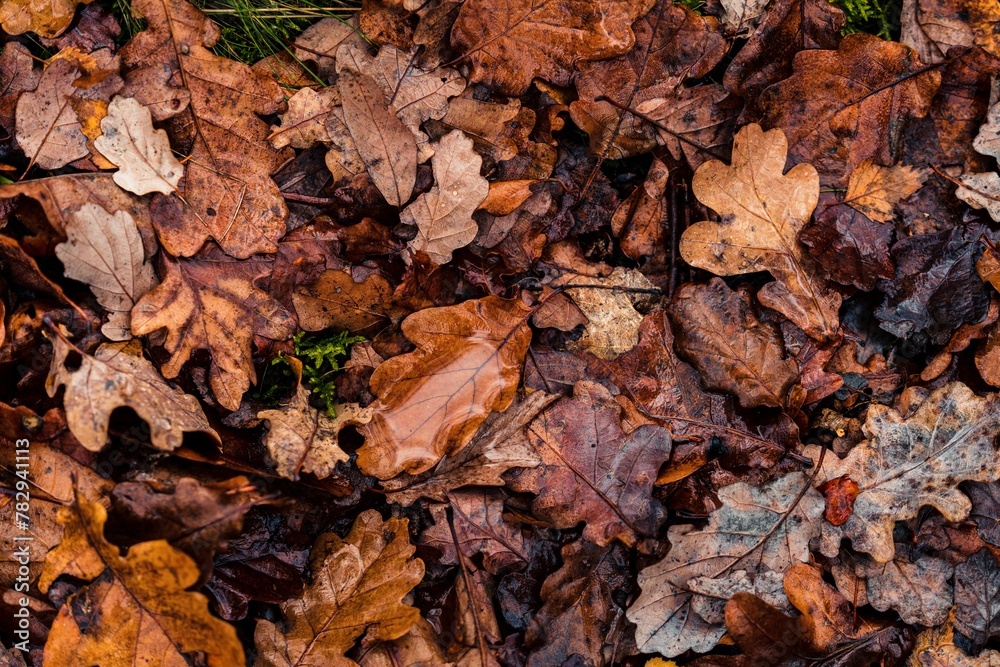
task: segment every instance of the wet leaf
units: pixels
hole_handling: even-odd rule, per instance
[[[56,37],[68,28],[73,21],[78,4],[86,4],[93,0],[13,0],[4,3],[0,10],[0,24],[7,33],[17,35],[30,31],[44,37]]]
[[[43,169],[55,169],[88,155],[87,139],[83,132],[83,128],[71,102],[77,91],[73,84],[81,75],[80,69],[70,59],[55,59],[44,71],[34,91],[24,93],[18,98],[16,116],[16,140],[26,157]]]
[[[993,638],[1000,635],[1000,563],[995,555],[984,547],[966,561],[955,568],[955,628],[972,642],[975,650],[981,649]]]
[[[123,667],[144,662],[180,665],[186,662],[184,654],[201,652],[210,667],[226,667],[245,663],[243,650],[233,627],[210,615],[205,597],[198,593],[186,591],[198,580],[198,569],[193,560],[164,541],[143,542],[133,546],[125,557],[103,536],[108,513],[101,505],[88,502],[78,495],[75,503],[60,510],[59,520],[65,531],[62,541],[47,556],[38,588],[47,592],[57,576],[66,574],[89,582],[62,606],[49,634],[45,647],[45,660],[66,664],[97,664],[108,667]]]
[[[402,598],[422,579],[424,571],[423,561],[411,557],[415,549],[409,544],[406,520],[390,519],[384,522],[375,510],[367,510],[360,514],[348,536],[344,540],[331,532],[321,535],[313,549],[311,557],[312,581],[299,599],[290,599],[281,606],[288,628],[283,631],[269,620],[258,621],[255,636],[258,667],[288,667],[292,665],[321,664],[346,667],[357,664],[343,655],[362,636],[368,641],[397,639],[407,633],[419,619],[419,610],[401,603]]]
[[[358,465],[368,474],[387,479],[401,472],[416,474],[429,470],[444,456],[456,453],[466,446],[491,411],[502,412],[512,403],[520,377],[520,370],[531,336],[527,321],[530,311],[521,301],[507,301],[493,296],[452,306],[426,309],[405,318],[401,330],[418,348],[414,351],[388,360],[377,369],[371,380],[372,391],[378,398],[372,406],[374,419],[361,429],[366,441],[358,453]]]

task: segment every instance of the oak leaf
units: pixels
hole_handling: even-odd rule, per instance
[[[540,414],[528,427],[529,438],[541,461],[540,466],[508,473],[508,484],[513,490],[538,494],[532,503],[534,514],[561,528],[569,528],[585,521],[584,538],[603,547],[617,539],[631,546],[640,538],[654,535],[665,518],[665,509],[651,494],[659,467],[670,457],[671,447],[670,431],[660,426],[650,425],[641,426],[626,436],[620,423],[621,409],[607,389],[597,383],[582,381],[575,385],[572,398],[563,398]]]
[[[12,35],[17,35],[30,31],[44,38],[52,38],[61,34],[70,26],[75,16],[77,5],[90,3],[94,0],[11,0],[0,5],[0,23],[4,31]]]
[[[438,635],[434,628],[421,617],[410,631],[398,639],[380,642],[369,648],[364,648],[357,658],[358,664],[362,667],[456,667],[454,663],[447,661],[438,643]]]
[[[1000,408],[997,395],[978,397],[962,383],[954,382],[934,391],[908,419],[885,405],[871,405],[863,430],[869,439],[854,447],[842,462],[827,457],[820,481],[847,475],[859,485],[859,491],[851,517],[841,527],[823,523],[820,551],[831,558],[838,554],[841,538],[850,538],[854,549],[869,554],[876,562],[885,563],[894,559],[892,532],[896,521],[913,518],[924,504],[934,507],[949,521],[960,521],[970,514],[971,502],[957,487],[962,481],[992,481],[1000,475],[994,438],[1000,423]]]
[[[769,127],[782,129],[788,138],[789,156],[794,163],[810,163],[816,168],[824,185],[834,185],[868,158],[883,166],[896,162],[903,127],[908,119],[924,117],[941,83],[941,73],[935,68],[925,68],[913,50],[902,44],[882,40],[872,35],[858,33],[846,36],[836,51],[816,49],[801,51],[794,57],[792,76],[764,90],[759,101]]]
[[[86,204],[70,214],[64,230],[68,240],[56,246],[55,253],[65,267],[65,275],[88,284],[101,305],[111,313],[109,320],[102,328],[102,332],[114,342],[130,339],[129,314],[136,302],[156,285],[156,276],[152,266],[145,260],[143,244],[134,220],[126,210],[120,210],[113,214],[95,204]]]
[[[313,88],[305,87],[300,89],[288,99],[286,112],[280,115],[281,126],[271,126],[272,133],[267,137],[274,147],[279,149],[288,146],[300,149],[310,148],[317,143],[327,143],[332,140],[326,126],[326,119],[340,103],[340,95],[337,87],[324,88],[318,91]]]
[[[102,134],[93,142],[98,151],[119,169],[114,175],[115,182],[124,189],[136,195],[142,195],[158,192],[164,194],[174,193],[183,174],[183,167],[173,154],[165,131],[153,129],[151,112],[133,98],[115,97],[109,104],[106,115],[101,121]]]
[[[81,353],[62,337],[57,335],[53,339],[54,353],[46,387],[50,396],[54,396],[60,386],[65,386],[64,402],[68,427],[85,448],[95,452],[104,448],[108,440],[108,427],[112,412],[119,407],[130,407],[149,424],[151,444],[156,448],[170,452],[181,445],[184,432],[205,432],[218,441],[218,436],[211,427],[197,399],[167,384],[156,371],[152,364],[141,356],[141,347],[136,342],[104,344],[92,355]],[[74,352],[80,355],[79,367],[70,370],[67,366],[67,357]]]
[[[293,303],[302,329],[306,331],[318,331],[329,328],[357,333],[370,333],[379,329],[386,321],[386,305],[393,289],[381,275],[373,273],[359,283],[355,282],[348,272],[329,268],[321,274],[315,282],[297,287],[293,295]]]
[[[18,42],[9,41],[4,45],[0,58],[0,93],[0,125],[8,136],[14,136],[16,127],[15,118],[17,101],[22,93],[35,90],[42,74],[42,68],[34,66],[34,57],[26,47]]]
[[[971,641],[975,650],[982,649],[991,639],[1000,635],[1000,563],[997,558],[989,549],[985,547],[955,568],[955,628]]]
[[[288,210],[279,190],[269,176],[279,165],[278,151],[267,142],[268,125],[257,116],[276,113],[284,100],[280,87],[273,80],[243,64],[217,56],[209,50],[219,38],[219,29],[186,0],[136,0],[132,8],[146,19],[147,28],[135,36],[121,51],[126,81],[125,93],[150,109],[156,121],[184,115],[188,148],[184,179],[174,194],[157,196],[152,205],[152,217],[164,249],[176,256],[192,256],[209,239],[215,239],[226,253],[239,258],[277,250],[277,241],[284,233]],[[174,140],[178,142],[178,129],[174,128]]]
[[[977,657],[972,657],[955,643],[954,632],[951,623],[946,623],[936,628],[930,628],[923,631],[916,639],[916,643],[907,667],[1000,667],[1000,651],[991,650],[983,651]]]
[[[381,88],[371,76],[345,68],[338,76],[338,84],[343,106],[344,121],[356,148],[368,170],[373,182],[390,205],[400,209],[409,200],[416,180],[417,152],[416,142],[412,133],[389,107]]]
[[[45,647],[45,662],[53,664],[79,664],[124,667],[143,663],[179,666],[188,664],[185,654],[204,653],[209,667],[228,667],[245,664],[244,652],[233,627],[210,615],[206,598],[199,593],[186,591],[199,579],[198,568],[191,558],[162,540],[141,543],[131,547],[127,556],[122,557],[118,547],[106,540],[104,533],[107,512],[101,505],[88,502],[78,494],[75,504],[61,509],[59,521],[65,526],[63,540],[47,556],[38,587],[46,593],[58,575],[67,575],[91,582],[78,591],[62,606],[49,634]],[[89,610],[81,615],[73,610]]]
[[[255,282],[269,270],[270,263],[256,260],[234,261],[215,251],[190,260],[164,260],[165,272],[162,283],[145,295],[132,309],[132,332],[137,335],[149,334],[162,328],[167,329],[166,349],[173,356],[160,367],[165,377],[174,378],[196,350],[205,349],[211,353],[210,384],[219,404],[232,411],[238,408],[243,394],[256,379],[250,344],[255,335],[280,340],[290,337],[295,331],[294,318],[286,309],[256,286]]]
[[[704,530],[682,525],[670,527],[668,534],[671,549],[662,561],[640,571],[638,581],[643,593],[629,608],[627,615],[636,625],[636,643],[642,652],[658,652],[670,658],[690,649],[703,653],[714,647],[725,632],[720,606],[735,591],[773,590],[773,582],[795,564],[809,560],[809,541],[819,534],[823,501],[803,473],[792,473],[758,489],[743,483],[723,487],[718,493],[722,506],[713,512]],[[707,597],[695,590],[695,585],[705,591],[709,582],[716,582],[730,593],[721,597]]]
[[[713,278],[708,285],[685,284],[677,291],[671,311],[672,320],[677,330],[676,342],[679,353],[700,371],[707,388],[729,392],[738,397],[744,407],[784,407],[800,372],[794,360],[786,358],[780,337],[776,331],[757,320],[745,295],[732,291],[720,278]]]
[[[293,480],[298,479],[300,471],[314,474],[318,478],[329,477],[338,463],[349,461],[349,455],[339,447],[338,436],[341,429],[349,423],[366,423],[371,417],[371,410],[357,405],[338,405],[335,418],[309,405],[311,393],[301,382],[301,363],[295,360],[292,367],[298,377],[295,394],[289,403],[278,409],[263,410],[257,413],[258,418],[268,421],[270,427],[263,441],[280,476]]]
[[[857,166],[851,174],[844,199],[841,203],[846,204],[876,222],[887,223],[893,220],[893,208],[896,203],[910,196],[921,187],[927,175],[924,171],[902,164],[889,167],[880,166],[868,159]]]
[[[526,91],[533,78],[537,77],[558,85],[567,86],[576,63],[604,59],[623,54],[633,47],[635,40],[631,24],[651,9],[656,0],[572,0],[561,3],[539,3],[529,0],[502,2],[495,0],[473,0],[462,5],[452,30],[451,41],[453,48],[469,60],[472,68],[469,82],[486,84],[500,94],[519,95]]]
[[[71,101],[77,92],[74,82],[81,77],[81,71],[74,62],[68,59],[59,58],[52,61],[44,71],[34,91],[23,93],[18,100],[16,110],[16,141],[30,161],[43,169],[55,169],[88,155],[87,138]]]
[[[358,517],[345,540],[332,533],[323,533],[314,546],[311,557],[312,581],[300,597],[287,600],[281,606],[288,630],[281,631],[272,621],[258,621],[255,637],[258,653],[256,667],[290,667],[294,665],[328,665],[332,667],[351,667],[357,664],[343,655],[363,635],[366,642],[397,639],[407,633],[420,618],[418,609],[402,604],[401,599],[423,578],[424,566],[422,560],[413,558],[414,547],[409,544],[406,519],[390,519],[384,522],[375,510],[365,510]]]
[[[956,190],[956,196],[975,208],[984,208],[994,220],[1000,220],[1000,174],[994,171],[962,175],[960,180],[964,185]],[[990,107],[987,122],[983,124],[973,142],[973,146],[981,154],[1000,159],[1000,100]]]
[[[559,396],[541,391],[535,391],[522,398],[517,398],[505,412],[491,415],[483,424],[470,444],[455,454],[444,457],[436,466],[418,475],[401,474],[382,483],[389,501],[409,506],[421,496],[442,502],[447,500],[449,491],[466,486],[503,486],[505,482],[501,475],[511,468],[530,468],[538,465],[541,460],[529,442],[525,430],[528,424]]]
[[[968,483],[965,488],[972,502],[972,509],[969,517],[976,523],[980,537],[985,541],[995,546],[1000,546],[1000,482],[986,483]]]
[[[367,474],[386,480],[401,472],[416,474],[429,470],[444,456],[456,453],[467,445],[491,411],[501,412],[509,407],[515,396],[521,368],[531,337],[528,319],[531,312],[520,300],[509,301],[492,296],[447,307],[424,309],[406,318],[402,324],[402,333],[418,348],[412,352],[391,358],[377,368],[371,379],[371,389],[378,399],[372,404],[373,420],[360,429],[366,441],[358,451],[358,465]]]
[[[400,221],[418,228],[417,236],[410,241],[408,247],[414,252],[425,252],[434,264],[446,264],[451,260],[453,251],[468,245],[478,234],[478,226],[471,216],[489,194],[490,185],[480,174],[482,159],[473,149],[473,142],[461,130],[455,130],[442,138],[436,145],[432,162],[435,184],[429,192],[420,195],[400,213]]]
[[[997,35],[995,26],[1000,20],[1000,8],[988,0],[904,0],[900,15],[901,29],[900,41],[917,50],[924,62],[937,63],[945,60],[949,49],[955,46],[978,46],[995,56],[1000,56],[1000,39]]]
[[[817,273],[817,268],[796,242],[798,234],[808,222],[817,202],[819,191],[819,176],[811,166],[800,164],[783,174],[787,150],[786,138],[779,129],[764,133],[756,123],[743,128],[735,137],[732,165],[727,166],[717,160],[704,163],[695,174],[691,187],[699,200],[723,216],[723,222],[700,222],[685,230],[680,241],[680,254],[691,265],[725,276],[767,270],[777,279],[760,289],[757,295],[762,304],[780,312],[813,338],[826,339],[834,336],[838,328],[839,294],[830,290]]]

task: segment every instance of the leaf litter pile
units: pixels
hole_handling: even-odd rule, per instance
[[[369,0],[350,21],[319,20],[277,53],[251,65],[218,56],[219,28],[185,0],[134,0],[130,10],[143,29],[126,41],[109,7],[66,0],[3,0],[0,87],[1,440],[0,635],[9,647],[0,664],[52,667],[184,666],[811,666],[997,667],[1000,663],[1000,183],[1000,4],[992,0],[904,0],[899,42],[844,31],[845,14],[825,0],[720,0],[694,10],[662,0]],[[16,551],[30,532],[29,565]]]

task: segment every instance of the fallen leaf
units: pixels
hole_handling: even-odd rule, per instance
[[[209,667],[231,667],[245,662],[242,646],[233,627],[209,614],[207,600],[199,593],[186,591],[198,580],[198,569],[193,560],[164,541],[143,542],[133,546],[125,557],[103,536],[108,513],[101,505],[88,502],[78,494],[75,504],[60,509],[59,520],[65,531],[61,543],[47,555],[39,587],[45,593],[59,575],[67,575],[90,582],[78,591],[62,606],[49,634],[45,647],[45,660],[60,664],[99,664],[103,667],[121,667],[143,663],[180,665],[186,662],[185,654],[204,653]]]
[[[528,437],[542,462],[539,466],[507,474],[508,484],[513,490],[537,494],[531,506],[534,513],[560,528],[569,528],[585,521],[584,538],[603,547],[617,539],[631,546],[641,537],[653,536],[664,518],[664,508],[650,495],[659,467],[670,457],[671,439],[668,429],[653,425],[642,426],[626,436],[619,422],[621,409],[606,388],[594,383],[583,381],[575,385],[572,398],[563,398],[538,416],[528,427]]]
[[[894,559],[892,532],[896,521],[913,518],[924,504],[934,507],[949,521],[959,521],[967,517],[972,503],[957,487],[962,481],[990,481],[997,478],[996,451],[992,441],[1000,422],[996,394],[981,398],[975,395],[963,384],[955,382],[935,390],[908,419],[892,409],[880,404],[870,405],[864,429],[869,439],[859,444],[841,461],[826,460],[821,481],[845,475],[858,484],[859,490],[852,516],[840,527],[824,522],[820,550],[824,555],[837,556],[842,538],[849,538],[854,549],[869,554],[876,562],[886,563]]]
[[[445,503],[450,491],[467,486],[503,486],[505,483],[501,475],[512,468],[530,468],[538,465],[542,461],[529,442],[524,429],[540,412],[557,399],[557,395],[536,391],[523,398],[517,398],[505,412],[491,415],[483,424],[470,444],[455,454],[446,456],[433,468],[418,475],[400,474],[382,483],[389,501],[409,506],[421,496]]]
[[[66,30],[73,21],[78,4],[87,4],[93,0],[12,0],[0,6],[0,23],[4,31],[12,35],[18,35],[29,31],[45,38],[56,37]]]
[[[1000,20],[1000,9],[988,0],[904,0],[901,15],[901,30],[900,41],[916,49],[926,63],[936,63],[944,60],[949,49],[955,46],[979,46],[995,56],[1000,56],[1000,39],[996,34],[995,26]]]
[[[98,151],[119,169],[114,175],[115,182],[124,189],[136,195],[143,195],[158,192],[164,194],[174,193],[183,174],[183,167],[173,155],[166,131],[153,129],[151,112],[132,98],[116,97],[109,104],[107,114],[101,122],[102,135],[93,141]]]
[[[264,442],[275,465],[277,474],[288,479],[297,480],[300,471],[310,473],[319,478],[329,477],[339,462],[347,462],[350,457],[339,446],[338,436],[341,429],[349,423],[366,423],[371,417],[371,410],[357,405],[338,405],[336,417],[331,418],[325,411],[318,410],[310,405],[311,392],[301,383],[301,365],[297,364],[298,368],[297,375],[296,392],[290,402],[279,409],[259,410],[257,417],[270,423]]]
[[[809,541],[819,534],[823,500],[803,473],[792,473],[758,489],[741,483],[719,489],[720,509],[712,513],[707,527],[698,530],[689,525],[674,525],[667,531],[671,549],[662,561],[640,571],[638,581],[643,593],[629,608],[627,616],[636,626],[636,640],[639,650],[673,657],[691,649],[702,653],[714,647],[725,632],[722,607],[727,599],[712,599],[692,590],[692,584],[700,579],[725,585],[732,591],[752,591],[761,586],[767,587],[795,564],[809,560]]]
[[[297,287],[293,295],[293,303],[302,329],[306,331],[318,331],[330,328],[349,331],[356,334],[377,332],[385,323],[387,303],[392,294],[392,288],[382,275],[372,273],[361,282],[356,282],[347,271],[330,269],[323,272],[315,282]]]
[[[473,151],[473,142],[461,130],[455,130],[442,138],[435,146],[432,162],[435,184],[431,191],[420,195],[400,213],[400,221],[418,228],[418,234],[407,244],[412,252],[425,252],[434,264],[446,264],[452,259],[452,252],[469,244],[477,236],[478,228],[471,216],[489,194],[489,183],[480,174],[482,159]]]
[[[362,651],[356,660],[361,667],[455,667],[454,663],[447,661],[437,642],[437,634],[432,626],[421,617],[411,630],[400,638],[390,641],[382,641],[369,648]]]
[[[55,169],[88,155],[87,138],[71,102],[78,89],[73,85],[82,73],[75,63],[67,59],[56,59],[50,63],[43,73],[35,90],[23,93],[18,99],[16,110],[16,142],[30,161],[43,169]]]
[[[159,450],[172,451],[181,445],[184,432],[204,432],[219,440],[195,398],[167,384],[156,371],[152,364],[141,356],[141,347],[136,342],[103,344],[93,356],[81,352],[61,336],[51,338],[54,349],[51,370],[45,385],[49,395],[54,397],[60,385],[65,387],[64,401],[67,423],[74,436],[90,451],[98,452],[107,444],[110,416],[115,409],[124,406],[132,409],[149,424],[151,445]],[[67,359],[70,354],[80,357],[79,366],[70,370]]]
[[[966,561],[955,568],[955,628],[972,642],[974,652],[980,650],[993,638],[1000,635],[1000,563],[995,555],[987,548],[983,548]]]
[[[271,266],[267,261],[234,261],[218,253],[209,253],[191,260],[165,260],[163,282],[143,297],[132,310],[132,332],[137,335],[146,335],[163,328],[167,329],[166,349],[172,357],[160,367],[165,377],[174,378],[196,350],[203,349],[211,352],[210,383],[217,400],[226,409],[237,410],[242,396],[256,378],[251,356],[251,341],[255,335],[280,340],[290,337],[295,332],[294,317],[254,284]]]
[[[326,125],[326,120],[341,101],[338,88],[334,87],[323,88],[318,91],[312,88],[305,87],[298,90],[287,100],[288,110],[280,116],[281,126],[271,126],[272,133],[267,138],[275,148],[280,149],[289,146],[300,149],[308,148],[318,143],[329,143],[332,139]]]
[[[957,189],[955,195],[973,207],[986,209],[994,220],[1000,220],[1000,174],[994,171],[962,175],[961,180],[964,186]],[[987,122],[982,125],[973,143],[976,150],[981,154],[1000,159],[1000,101],[990,107]]]
[[[157,197],[152,204],[152,218],[163,247],[174,256],[193,256],[208,239],[215,239],[226,253],[239,258],[276,251],[278,239],[284,234],[288,208],[270,175],[279,165],[279,154],[266,140],[270,128],[258,115],[276,114],[284,98],[278,83],[245,65],[215,55],[209,50],[219,38],[219,29],[198,10],[184,0],[135,0],[132,8],[145,18],[147,26],[121,50],[126,82],[125,93],[149,109],[155,119],[161,121],[184,114],[188,145],[184,179],[174,194]],[[179,145],[178,130],[174,130],[174,141]]]
[[[494,0],[475,0],[462,5],[451,33],[451,42],[454,49],[471,63],[470,82],[486,84],[498,93],[517,96],[525,92],[533,79],[537,77],[558,85],[568,85],[576,63],[604,59],[623,54],[633,47],[636,39],[631,29],[632,23],[651,9],[656,0],[571,0],[565,3],[535,3],[529,0],[501,3]],[[493,67],[496,62],[505,63],[503,68]]]
[[[857,166],[851,174],[843,203],[848,205],[876,222],[887,223],[893,220],[893,207],[897,202],[910,196],[921,187],[926,177],[925,173],[917,169],[903,165],[888,167],[879,166],[869,158]]]
[[[260,620],[256,626],[257,667],[289,667],[293,665],[318,664],[349,667],[357,664],[343,655],[363,635],[366,642],[397,639],[407,633],[420,618],[418,610],[402,603],[402,599],[423,578],[424,566],[422,560],[412,558],[414,548],[409,544],[406,519],[390,519],[384,522],[375,510],[366,510],[358,516],[350,533],[344,540],[332,533],[324,533],[318,539],[311,555],[312,580],[300,598],[292,598],[280,605],[288,627],[284,631],[270,621]]]
[[[442,555],[441,562],[447,564],[459,564],[459,552],[468,560],[481,553],[483,566],[490,574],[496,574],[506,568],[526,564],[530,555],[531,543],[519,526],[507,522],[503,520],[504,497],[497,489],[470,490],[451,491],[447,495],[448,505],[430,505],[430,511],[435,522],[421,534],[421,543],[437,549]],[[448,507],[452,510],[450,520],[448,514]]]
[[[976,657],[971,657],[954,643],[954,632],[949,622],[937,628],[930,628],[925,630],[918,636],[908,666],[913,667],[1000,667],[1000,651],[987,650],[981,653]]]
[[[86,204],[70,214],[64,230],[68,240],[56,246],[55,253],[65,267],[65,276],[88,283],[100,304],[110,312],[109,320],[101,330],[110,340],[119,341],[130,339],[129,315],[135,303],[156,285],[156,276],[152,266],[145,260],[143,244],[134,220],[126,210],[120,210],[113,214],[95,204]]]
[[[638,259],[643,256],[652,256],[658,253],[665,243],[666,229],[668,222],[668,205],[666,195],[669,179],[669,171],[662,161],[654,158],[645,180],[616,210],[611,221],[612,230],[618,238],[624,253],[632,259]]]
[[[707,388],[727,392],[737,396],[744,407],[784,407],[800,373],[795,360],[787,358],[779,335],[774,329],[758,321],[751,309],[747,295],[732,291],[720,278],[714,278],[707,286],[688,284],[681,286],[675,295],[671,313],[672,321],[677,331],[676,345],[681,356],[698,369]]]
[[[939,69],[924,67],[914,51],[905,45],[882,40],[872,35],[857,33],[845,37],[836,51],[815,49],[802,51],[795,55],[791,77],[770,87],[761,94],[760,103],[769,127],[782,129],[787,137],[790,158],[795,163],[811,163],[819,173],[821,184],[834,185],[868,158],[881,165],[892,165],[897,159],[902,130],[908,118],[917,118],[925,116],[941,82]]]
[[[1000,483],[992,482],[990,483],[969,483],[965,487],[972,503],[972,509],[969,516],[977,525],[979,534],[983,540],[995,546],[1000,546]]]
[[[22,93],[35,90],[42,75],[42,69],[35,66],[34,58],[29,50],[23,45],[15,41],[9,41],[4,45],[0,58],[0,93],[0,125],[9,137],[15,134],[15,118],[17,101]]]
[[[410,315],[402,322],[402,333],[418,347],[415,351],[389,359],[376,370],[371,380],[371,390],[378,398],[372,406],[374,419],[360,429],[366,442],[358,451],[358,465],[367,474],[386,480],[401,472],[416,474],[429,470],[444,456],[454,454],[466,446],[491,411],[502,412],[512,403],[520,377],[520,370],[531,336],[527,321],[531,311],[520,301],[508,301],[492,296],[442,308],[429,308]]]
[[[758,291],[757,298],[762,304],[780,312],[813,338],[830,339],[837,331],[840,296],[825,285],[812,261],[797,244],[796,237],[808,221],[816,205],[820,180],[810,165],[798,165],[783,175],[787,149],[784,134],[779,130],[764,132],[753,123],[736,134],[731,167],[715,160],[705,163],[695,173],[692,187],[699,200],[722,215],[723,223],[700,222],[685,230],[680,240],[680,253],[689,264],[725,276],[767,270],[777,279]]]
[[[413,134],[389,108],[382,90],[376,81],[369,76],[347,69],[338,74],[338,84],[343,104],[344,120],[357,150],[364,162],[373,181],[389,205],[400,208],[409,200],[416,180],[417,148]]]

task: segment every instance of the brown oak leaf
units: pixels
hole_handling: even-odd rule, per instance
[[[287,624],[284,631],[267,619],[259,621],[254,635],[258,653],[256,667],[291,667],[296,665],[321,664],[333,667],[352,667],[357,664],[344,655],[362,635],[366,642],[397,639],[407,633],[420,618],[418,609],[402,603],[402,599],[423,578],[424,566],[422,560],[413,558],[414,548],[409,542],[406,519],[390,519],[384,522],[375,510],[366,510],[358,516],[351,531],[344,540],[332,533],[321,534],[312,550],[311,563],[312,580],[300,597],[293,597],[280,605]]]
[[[133,98],[115,97],[109,104],[106,115],[101,121],[102,134],[93,141],[100,154],[120,169],[114,175],[115,182],[124,189],[136,195],[143,195],[158,192],[164,194],[174,193],[184,172],[183,167],[173,154],[165,131],[153,129],[151,112]]]
[[[64,32],[70,25],[75,17],[77,5],[92,2],[92,0],[11,0],[0,4],[0,23],[4,31],[12,35],[17,35],[30,31],[44,38],[54,38]]]

